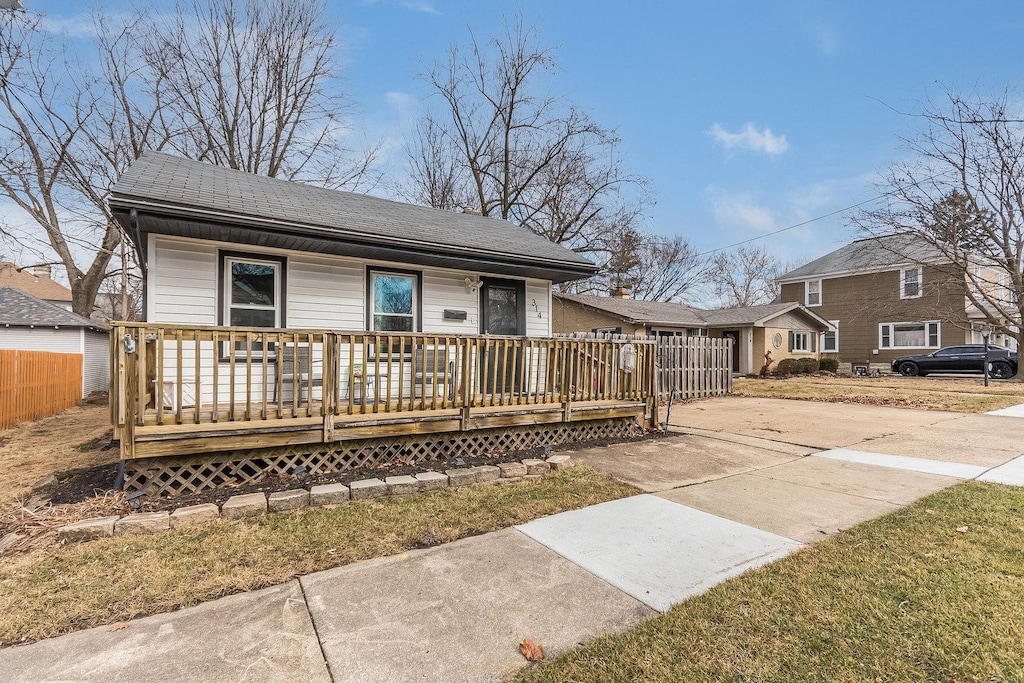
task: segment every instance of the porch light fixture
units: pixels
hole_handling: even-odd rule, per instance
[[[482,285],[481,280],[477,277],[473,277],[467,276],[465,279],[465,285],[467,293],[478,293]]]
[[[984,355],[983,382],[985,387],[989,387],[989,339],[992,332],[992,328],[990,324],[986,322],[980,329],[983,339]]]

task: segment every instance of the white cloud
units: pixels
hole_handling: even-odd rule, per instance
[[[363,4],[369,5],[380,4],[385,4],[397,6],[411,11],[423,13],[436,14],[441,14],[430,0],[363,0]]]
[[[776,217],[769,208],[756,202],[752,196],[746,193],[734,194],[713,186],[706,189],[705,193],[711,203],[714,219],[721,225],[732,228],[748,229],[760,232],[769,232],[779,227]]]
[[[820,22],[815,22],[809,28],[810,34],[817,48],[824,54],[828,56],[834,56],[839,52],[840,46],[838,33],[833,26]]]
[[[776,135],[767,127],[760,131],[751,123],[747,123],[736,133],[729,132],[723,126],[716,122],[708,132],[717,142],[727,149],[742,149],[766,153],[773,156],[786,152],[788,148],[788,142],[785,135]]]

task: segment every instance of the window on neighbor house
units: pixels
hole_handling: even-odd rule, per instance
[[[805,306],[818,306],[822,304],[821,287],[821,280],[813,280],[805,282]]]
[[[916,298],[922,295],[922,267],[913,267],[911,268],[902,269],[900,278],[901,282],[900,297],[902,299]]]
[[[283,302],[284,298],[283,285],[284,260],[270,257],[259,258],[237,255],[225,255],[222,260],[222,268],[224,313],[223,318],[224,324],[234,327],[261,328],[279,328],[284,326]],[[242,341],[235,343],[235,352],[246,352],[246,342]],[[253,342],[251,352],[263,353],[261,342]],[[273,344],[268,344],[268,351],[273,351]]]
[[[414,274],[383,271],[369,271],[369,294],[370,300],[371,330],[385,332],[412,332],[418,330],[417,319],[418,275]]]
[[[790,343],[789,351],[797,353],[808,353],[813,351],[811,340],[811,333],[803,331],[792,331],[789,333]]]
[[[836,329],[829,331],[827,331],[822,334],[822,339],[821,350],[825,353],[837,353],[839,350],[839,330],[838,332],[839,321],[828,321]]]
[[[879,347],[887,349],[907,349],[938,348],[940,344],[940,323],[935,321],[918,323],[884,323],[880,325],[880,332]]]

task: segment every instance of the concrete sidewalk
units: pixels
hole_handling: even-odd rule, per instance
[[[516,648],[525,636],[544,646],[549,657],[605,633],[614,633],[745,570],[772,561],[849,526],[889,512],[965,478],[976,478],[1024,485],[1024,461],[1010,444],[1024,441],[993,439],[993,421],[1012,422],[1013,418],[925,413],[910,410],[850,411],[853,437],[836,433],[835,404],[820,404],[816,416],[793,400],[782,405],[749,406],[749,417],[729,406],[734,431],[716,431],[716,415],[676,436],[573,453],[574,460],[618,475],[650,493],[540,519],[518,527],[402,555],[363,562],[308,576],[267,590],[233,596],[182,611],[131,621],[125,628],[99,628],[0,652],[0,667],[7,680],[374,681],[497,681],[526,663]],[[764,431],[756,411],[776,412],[795,404],[799,409],[784,432]],[[935,443],[933,432],[948,426],[941,452],[930,459],[919,454]],[[967,449],[970,438],[988,447]],[[681,423],[693,419],[683,410]]]

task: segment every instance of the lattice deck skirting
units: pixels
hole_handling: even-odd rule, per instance
[[[612,419],[507,427],[463,432],[405,436],[330,443],[251,449],[185,456],[137,459],[126,462],[125,489],[132,491],[142,491],[151,496],[169,496],[194,493],[223,486],[254,483],[269,475],[290,475],[300,468],[308,475],[335,473],[362,467],[372,467],[398,462],[409,464],[458,456],[469,457],[531,449],[545,445],[558,446],[568,443],[636,437],[641,431],[635,418]]]

